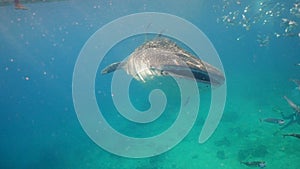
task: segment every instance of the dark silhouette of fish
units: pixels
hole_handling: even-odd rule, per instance
[[[201,60],[197,57],[188,52],[180,47],[174,42],[167,38],[156,38],[145,43],[136,49],[130,55],[125,61],[113,63],[102,70],[101,74],[106,74],[114,71],[118,69],[122,69],[126,71],[130,75],[137,80],[143,82],[158,76],[169,76],[171,75],[176,77],[190,79],[194,79],[198,82],[205,84],[209,84],[213,86],[219,86],[223,84],[225,80],[224,74],[220,70],[209,64]]]
[[[292,133],[288,134],[283,134],[283,137],[290,136],[295,137],[299,139],[300,139],[300,134]]]
[[[260,119],[261,122],[274,123],[272,124],[284,125],[285,123],[286,122],[282,119],[272,118],[266,118],[264,119]]]
[[[218,146],[230,146],[231,145],[230,141],[226,138],[228,137],[223,137],[223,138],[214,142],[215,145]]]
[[[251,161],[249,162],[240,162],[243,164],[250,167],[258,167],[262,168],[266,167],[266,162],[262,161]]]

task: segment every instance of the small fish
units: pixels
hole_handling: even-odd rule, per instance
[[[273,111],[277,113],[282,113],[281,109],[278,107],[273,107],[272,110]]]
[[[250,167],[258,167],[262,168],[266,167],[266,162],[262,161],[251,161],[249,162],[240,162],[243,164]]]
[[[300,66],[300,63],[296,63],[295,66]]]
[[[288,103],[295,111],[300,112],[300,106],[296,105],[295,103],[285,96],[284,97],[284,98]]]
[[[300,90],[300,80],[296,79],[291,79],[289,80],[293,82],[297,85],[296,89]]]
[[[300,134],[292,133],[288,134],[283,134],[283,137],[290,136],[295,137],[299,139],[300,139]]]
[[[291,79],[289,80],[293,82],[298,86],[300,86],[300,80],[296,79]]]
[[[285,123],[286,122],[282,119],[272,118],[266,118],[264,119],[260,119],[261,122],[274,123],[272,124],[284,125]]]

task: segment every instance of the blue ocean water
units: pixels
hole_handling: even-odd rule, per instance
[[[299,63],[300,45],[299,28],[300,4],[296,1],[257,1],[253,2],[224,0],[212,1],[193,0],[189,1],[124,1],[120,0],[100,1],[92,0],[88,1],[70,0],[71,1],[24,3],[29,10],[15,10],[12,6],[1,6],[0,41],[0,114],[1,118],[0,133],[0,168],[145,168],[228,168],[249,168],[240,161],[266,161],[266,168],[280,169],[285,168],[296,169],[300,167],[300,152],[299,139],[292,137],[281,137],[285,133],[300,133],[300,126],[296,123],[276,134],[280,126],[261,122],[260,119],[271,117],[281,118],[280,111],[290,115],[294,111],[282,97],[286,96],[300,106],[300,91],[290,79],[299,79],[300,68]],[[140,12],[160,12],[172,14],[185,19],[195,25],[206,34],[218,52],[226,74],[227,92],[226,104],[222,120],[212,137],[203,144],[198,144],[198,137],[209,108],[210,91],[204,91],[201,97],[201,109],[195,124],[189,134],[174,148],[158,156],[138,159],[125,158],[109,153],[94,143],[83,130],[79,122],[74,108],[72,96],[72,81],[74,68],[78,56],[85,43],[98,29],[117,18]],[[128,38],[114,47],[100,65],[95,82],[96,99],[107,121],[118,131],[128,135],[141,138],[157,135],[172,125],[178,114],[180,99],[178,99],[179,93],[173,80],[159,78],[147,84],[133,81],[130,90],[131,103],[139,110],[147,110],[150,106],[147,99],[150,91],[158,87],[163,88],[169,98],[165,113],[157,121],[147,124],[137,124],[127,121],[121,116],[113,105],[110,89],[111,75],[101,76],[100,71],[107,65],[125,58],[137,47],[153,36],[146,34]]]

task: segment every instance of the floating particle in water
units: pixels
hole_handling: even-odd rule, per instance
[[[274,34],[276,38],[279,38],[281,35],[280,34],[275,32]]]
[[[29,76],[25,76],[25,78],[23,78],[27,81],[30,80]]]
[[[244,13],[247,13],[249,10],[249,6],[246,6],[244,9]]]

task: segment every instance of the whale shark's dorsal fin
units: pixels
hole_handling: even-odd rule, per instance
[[[101,74],[105,74],[113,72],[118,69],[122,68],[122,64],[123,66],[122,62],[117,62],[113,63],[106,67],[101,71]]]

